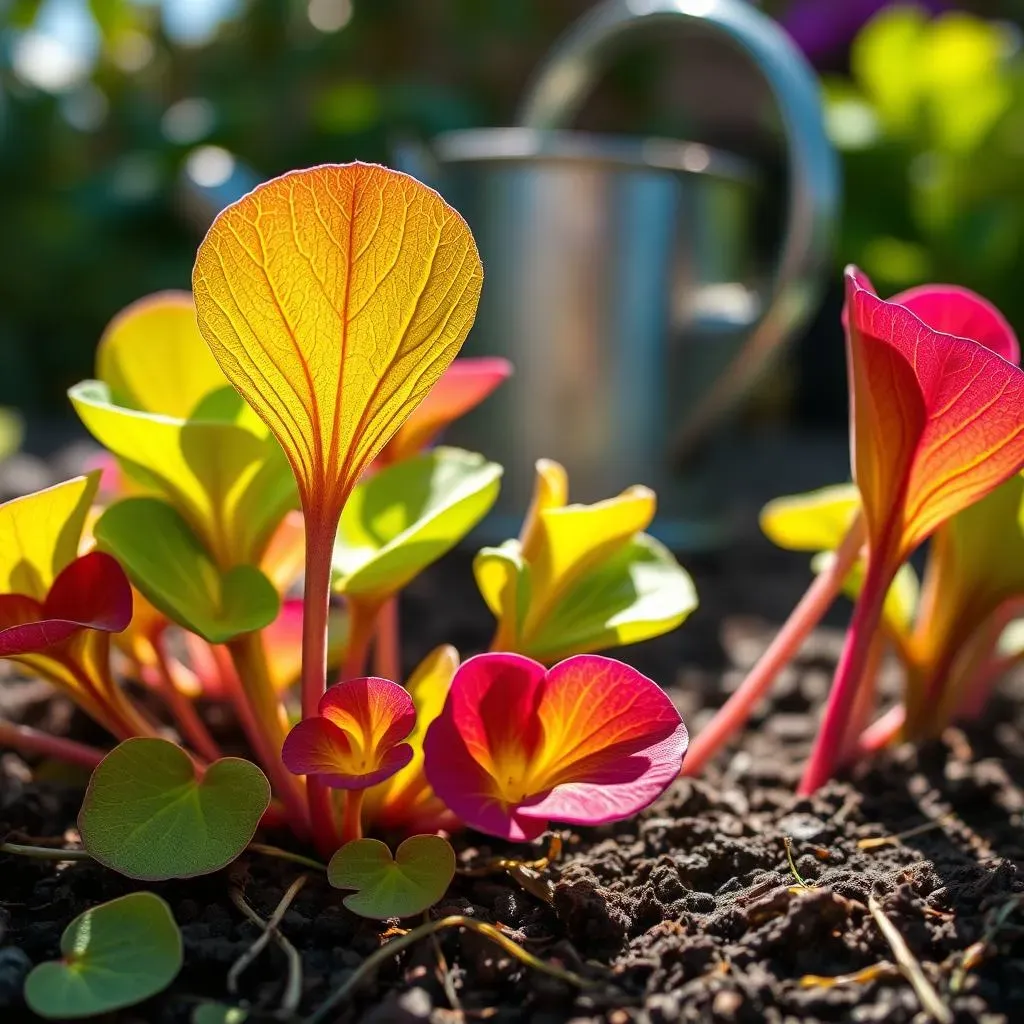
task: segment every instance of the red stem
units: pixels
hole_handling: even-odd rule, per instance
[[[221,756],[221,751],[199,716],[192,701],[183,694],[175,683],[170,665],[162,628],[149,639],[156,658],[156,664],[160,692],[166,704],[173,715],[183,738],[192,746],[194,750],[209,762],[217,761]]]
[[[306,515],[306,534],[301,687],[303,719],[317,716],[319,703],[326,687],[328,646],[328,625],[332,558],[337,522],[325,522]],[[320,853],[327,858],[340,846],[340,835],[329,788],[314,774],[306,777],[308,806],[314,841]]]
[[[856,759],[856,752],[861,734],[867,728],[877,703],[877,677],[886,648],[887,637],[883,631],[879,629],[872,638],[864,671],[856,696],[850,717],[845,729],[842,747],[837,763],[844,764]]]
[[[377,616],[377,624],[373,652],[374,673],[378,676],[396,682],[402,682],[399,633],[399,597],[395,595],[388,598],[381,607]]]
[[[778,674],[796,654],[803,643],[821,619],[839,592],[848,573],[857,560],[863,541],[863,521],[858,515],[836,553],[832,564],[816,577],[768,648],[738,688],[691,743],[684,759],[681,775],[692,776],[699,774],[708,762],[747,721],[756,705],[767,693]]]
[[[0,721],[0,746],[54,758],[92,770],[103,760],[107,752],[72,740],[54,736],[28,726]]]
[[[350,598],[348,602],[349,622],[349,630],[346,648],[339,679],[343,681],[362,677],[365,673],[368,655],[377,625],[377,615],[382,605]]]
[[[857,601],[834,678],[823,720],[797,792],[803,795],[811,794],[831,778],[842,752],[847,729],[868,663],[873,640],[879,628],[886,593],[893,576],[892,559],[888,557],[884,545],[879,545],[879,557],[870,556],[861,593]]]
[[[342,830],[342,843],[347,843],[362,838],[362,823],[361,819],[363,800],[365,790],[347,790],[345,794],[344,819]]]

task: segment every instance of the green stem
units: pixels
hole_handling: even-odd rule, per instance
[[[92,856],[84,850],[72,850],[42,847],[11,843],[0,843],[0,853],[23,856],[41,860],[64,861],[78,861],[93,860]]]
[[[798,790],[801,795],[811,794],[830,779],[841,756],[848,726],[869,659],[873,639],[879,628],[885,597],[895,571],[883,545],[879,545],[877,558],[873,552],[869,558],[863,586],[848,630],[822,722]]]
[[[345,790],[345,797],[344,816],[342,830],[342,844],[362,838],[362,820],[361,820],[363,801],[365,790],[359,789]]]
[[[309,831],[300,778],[288,772],[280,758],[285,735],[283,712],[270,678],[260,633],[253,632],[240,635],[227,644],[233,665],[224,666],[225,683],[232,689],[233,702],[243,728],[254,752],[271,781],[273,788],[285,806],[291,826],[299,838],[305,838]]]
[[[493,926],[461,915],[453,915],[421,925],[390,941],[369,956],[328,999],[302,1024],[318,1024],[327,1019],[336,1006],[349,996],[381,967],[394,958],[397,953],[423,939],[447,928],[465,928],[485,937],[525,965],[578,988],[588,988],[591,984],[576,974],[546,962],[528,952]]]
[[[291,862],[304,867],[324,872],[328,869],[325,864],[313,859],[272,845],[253,842],[247,847],[249,851]]]
[[[306,536],[301,680],[302,712],[304,719],[318,716],[319,702],[326,688],[328,641],[328,624],[333,546],[337,527],[337,517],[331,522],[306,514]],[[320,854],[329,858],[341,843],[329,788],[318,778],[311,774],[307,779],[307,799],[314,841]]]

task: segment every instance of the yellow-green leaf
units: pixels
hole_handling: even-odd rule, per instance
[[[0,506],[0,586],[0,593],[18,593],[43,601],[56,576],[77,556],[84,524],[99,483],[99,472],[94,472],[7,502]]]
[[[406,175],[379,166],[354,163],[296,171],[271,180],[221,212],[200,247],[192,278],[200,329],[224,373],[276,435],[292,464],[307,517],[317,516],[321,528],[333,530],[349,492],[382,447],[424,397],[460,349],[473,321],[482,282],[482,269],[472,236],[463,219],[432,190]]]
[[[860,496],[855,484],[850,483],[825,487],[811,492],[777,498],[765,505],[760,516],[760,524],[763,532],[777,546],[790,550],[818,552],[835,550],[840,546],[860,506]]]

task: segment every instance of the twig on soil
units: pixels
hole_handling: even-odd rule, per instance
[[[326,872],[327,866],[320,861],[268,844],[253,842],[248,845],[247,851],[261,854],[292,862],[319,872]]]
[[[0,853],[24,856],[42,860],[59,861],[81,861],[94,859],[85,850],[77,849],[68,849],[34,846],[12,843],[0,843]]]
[[[791,872],[800,887],[806,891],[810,891],[816,887],[816,883],[805,881],[796,866],[792,848],[793,844],[793,840],[788,836],[784,836],[783,839],[788,864]]]
[[[855,972],[836,976],[805,975],[800,978],[798,983],[801,988],[829,988],[841,985],[852,984],[864,984],[883,978],[896,976],[901,973],[898,967],[888,961],[881,961],[873,965]]]
[[[420,925],[386,944],[369,956],[343,984],[337,988],[317,1010],[305,1020],[304,1024],[320,1024],[338,1004],[348,997],[376,970],[399,952],[423,938],[427,937],[447,928],[465,928],[485,937],[525,965],[578,988],[590,988],[592,983],[569,971],[542,960],[524,949],[501,932],[497,927],[460,915],[453,915]]]
[[[273,938],[284,953],[288,964],[287,979],[280,1005],[280,1014],[285,1015],[295,1014],[301,999],[302,975],[301,958],[295,948],[279,930],[280,923],[291,904],[307,880],[307,876],[301,875],[289,887],[269,919],[265,921],[250,907],[240,889],[233,887],[230,892],[231,900],[247,918],[263,930],[261,934],[244,954],[237,960],[228,973],[227,983],[229,992],[233,995],[237,993],[238,978]]]
[[[991,952],[998,935],[1006,925],[1009,918],[1021,905],[1024,900],[1024,893],[1016,893],[990,915],[988,925],[984,934],[980,940],[974,943],[965,950],[952,973],[949,986],[951,992],[958,993],[965,983],[967,973],[974,968]]]
[[[880,837],[871,837],[858,840],[857,845],[860,850],[870,850],[890,845],[896,845],[905,840],[944,826],[956,816],[949,812],[939,818],[897,834]]]
[[[885,913],[878,899],[873,894],[869,897],[868,909],[891,949],[897,964],[917,995],[923,1009],[941,1024],[953,1024],[953,1014],[943,1002],[899,931]]]

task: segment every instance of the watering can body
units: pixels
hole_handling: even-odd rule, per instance
[[[502,496],[478,539],[496,542],[516,534],[532,491],[535,459],[554,458],[567,468],[573,500],[589,502],[612,496],[631,484],[647,484],[660,495],[654,533],[679,550],[723,544],[730,524],[722,503],[721,470],[707,455],[724,418],[812,310],[837,203],[837,163],[825,135],[816,83],[800,54],[770,20],[740,0],[606,0],[574,26],[541,71],[523,106],[520,127],[455,131],[433,139],[429,155],[410,147],[396,154],[398,166],[431,183],[465,216],[475,235],[486,273],[479,311],[463,355],[503,355],[515,365],[515,374],[493,397],[450,429],[445,441],[478,450],[505,466]],[[774,267],[766,274],[754,255],[755,210],[766,197],[758,169],[737,156],[690,142],[581,133],[564,129],[609,56],[630,36],[699,24],[723,34],[755,63],[778,108],[788,144],[785,228]]]

